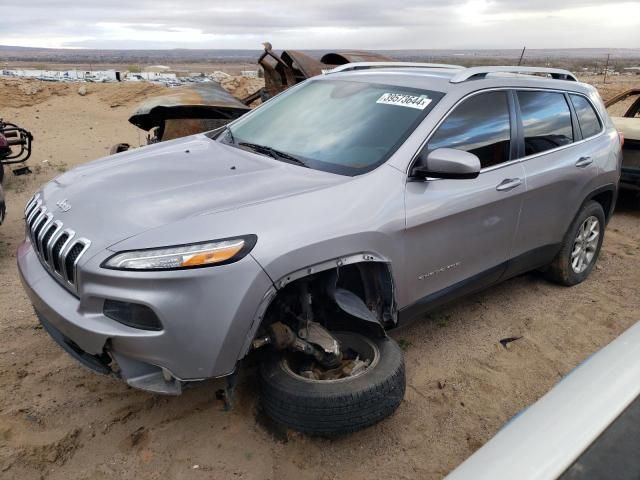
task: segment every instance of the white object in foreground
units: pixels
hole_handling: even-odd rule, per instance
[[[619,337],[577,367],[549,392],[520,415],[513,419],[486,444],[450,474],[446,480],[514,480],[542,480],[557,479],[640,394],[640,321]]]

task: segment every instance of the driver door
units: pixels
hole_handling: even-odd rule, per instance
[[[516,158],[515,139],[515,121],[512,117],[512,102],[509,91],[490,91],[472,95],[458,105],[437,128],[425,147],[429,152],[439,148],[455,148],[467,151],[479,157],[482,170],[476,179],[429,179],[422,181],[408,179],[405,192],[406,216],[405,247],[406,256],[405,275],[407,296],[400,305],[409,305],[400,313],[409,317],[438,305],[454,296],[474,291],[497,281],[505,270],[513,245],[526,186],[523,167],[519,162],[510,160]]]

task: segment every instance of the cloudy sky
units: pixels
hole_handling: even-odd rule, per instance
[[[125,48],[258,48],[262,41],[269,40],[277,48],[518,48],[526,44],[529,48],[640,47],[640,2],[608,2],[604,0],[329,0],[177,0],[28,0],[4,9],[0,29],[0,44],[42,47]]]

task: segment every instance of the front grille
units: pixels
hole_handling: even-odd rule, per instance
[[[75,232],[69,228],[65,228],[62,222],[54,218],[51,212],[44,206],[39,194],[36,194],[26,206],[25,213],[27,233],[41,262],[63,285],[72,290],[77,290],[77,264],[80,258],[90,246],[91,242],[85,238],[77,237]]]

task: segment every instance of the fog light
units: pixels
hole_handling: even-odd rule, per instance
[[[162,325],[152,309],[144,305],[134,303],[111,300],[105,300],[103,310],[104,315],[118,322],[131,327],[139,329],[157,331],[162,330]]]

